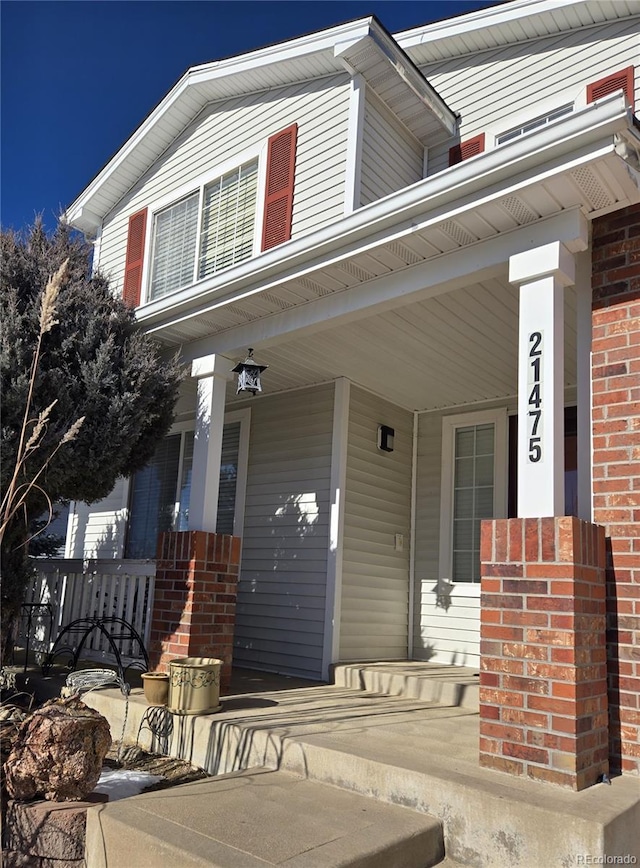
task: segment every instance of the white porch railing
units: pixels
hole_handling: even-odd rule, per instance
[[[82,618],[120,618],[130,624],[142,639],[146,649],[150,638],[155,576],[155,562],[143,560],[93,560],[37,559],[37,573],[31,582],[27,593],[19,638],[25,646],[28,634],[30,651],[43,657],[51,650],[58,635],[72,622]],[[92,630],[83,645],[82,658],[115,663],[115,656],[105,635],[99,630]],[[122,661],[129,661],[139,655],[134,643],[126,639],[115,639]]]

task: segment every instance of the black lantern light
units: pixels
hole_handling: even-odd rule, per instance
[[[269,366],[256,363],[253,358],[253,348],[249,348],[247,357],[244,362],[240,362],[231,370],[238,374],[237,387],[236,395],[242,392],[249,392],[254,395],[258,392],[262,392],[260,374]]]

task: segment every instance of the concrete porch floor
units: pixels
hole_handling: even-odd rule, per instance
[[[467,668],[408,662],[337,666],[333,685],[304,684],[282,688],[281,676],[240,672],[241,684],[255,689],[222,698],[222,711],[206,716],[169,715],[168,745],[161,745],[148,730],[141,730],[139,745],[176,755],[221,776],[89,810],[87,826],[87,867],[158,868],[176,864],[247,868],[260,865],[383,868],[426,868],[435,864],[498,868],[569,868],[606,856],[640,857],[640,780],[623,776],[578,793],[480,768],[478,762],[477,674]],[[115,738],[122,729],[125,704],[119,691],[101,690],[88,694],[85,700],[108,718]],[[135,742],[147,707],[141,690],[131,692],[125,738]],[[132,852],[146,854],[132,862]]]
[[[240,868],[276,865],[290,868],[428,868],[433,865],[484,868],[569,868],[606,856],[640,857],[640,780],[624,776],[577,793],[479,768],[478,759],[478,672],[461,667],[406,661],[337,666],[331,686],[264,672],[234,670],[230,695],[222,697],[222,711],[204,716],[164,715],[166,734],[158,736],[141,724],[148,708],[140,686],[132,687],[124,740],[191,761],[217,777],[91,809],[87,821],[87,868],[154,868],[199,865]],[[120,738],[126,705],[119,690],[100,689],[86,695],[85,700],[108,718],[114,738]],[[23,677],[18,659],[18,684],[35,691],[38,701],[57,695],[67,673],[59,671],[44,680],[32,666]]]

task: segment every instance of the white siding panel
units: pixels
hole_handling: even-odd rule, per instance
[[[321,678],[328,540],[329,496],[333,402],[333,384],[312,389],[261,399],[251,404],[252,412],[244,533],[236,619],[234,661],[239,666],[284,672],[312,678]]]
[[[298,136],[292,236],[296,237],[343,216],[344,201],[349,93],[347,76],[339,75],[211,104],[181,135],[138,184],[126,195],[104,223],[100,254],[100,267],[111,280],[115,292],[119,294],[122,288],[128,219],[132,213],[167,197],[204,173],[257,145],[265,144],[269,136],[295,122],[298,126]]]
[[[442,412],[419,415],[417,473],[415,573],[414,636],[413,657],[418,660],[431,660],[438,663],[479,666],[480,585],[455,584],[449,599],[438,599],[442,440]],[[487,404],[486,409],[506,405],[503,401]],[[464,408],[457,408],[456,413],[464,412]],[[469,410],[479,409],[475,406]]]
[[[461,114],[460,139],[465,140],[485,132],[487,149],[494,146],[495,137],[505,131],[563,105],[574,102],[578,108],[585,104],[587,84],[635,63],[636,108],[640,99],[639,41],[640,23],[636,18],[517,43],[421,67],[422,71],[451,108]],[[448,167],[449,142],[429,150],[428,174],[434,174]]]
[[[378,98],[367,88],[362,146],[361,191],[361,205],[366,205],[422,179],[424,148]]]
[[[127,480],[120,478],[111,493],[104,499],[90,505],[76,501],[74,512],[71,516],[67,541],[66,557],[85,559],[108,558],[122,558],[126,525],[126,510]]]
[[[407,655],[409,580],[409,546],[412,443],[412,414],[357,388],[352,388],[349,421],[343,553],[341,624],[339,660],[405,659]],[[386,424],[395,429],[394,452],[385,454],[377,448],[378,424]],[[395,536],[398,532],[404,536],[404,551],[395,551]]]

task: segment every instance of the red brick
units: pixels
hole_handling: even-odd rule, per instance
[[[549,718],[547,714],[523,709],[506,707],[501,710],[500,719],[506,722],[518,723],[528,727],[543,728],[548,728],[548,724]]]
[[[481,752],[479,758],[480,766],[493,769],[493,770],[505,772],[513,775],[520,776],[524,774],[524,764],[515,760],[511,760],[497,756],[486,754]]]
[[[483,564],[493,560],[493,528],[494,522],[491,520],[481,520],[481,534],[480,557]]]
[[[526,693],[533,693],[546,696],[549,692],[549,682],[545,680],[533,678],[525,678],[513,675],[509,675],[505,674],[503,677],[502,686],[505,689],[522,691]]]
[[[547,647],[543,645],[534,645],[522,643],[502,643],[502,652],[505,656],[526,659],[547,660],[549,651]]]
[[[500,709],[498,706],[486,704],[481,704],[479,710],[481,720],[498,720],[500,717]]]
[[[503,563],[487,563],[483,565],[483,575],[489,577],[504,577],[513,578],[523,576],[523,564]]]
[[[539,520],[534,518],[528,518],[524,520],[525,526],[525,561],[529,563],[537,561],[539,558]]]
[[[505,625],[521,625],[542,627],[546,627],[550,626],[549,621],[549,615],[544,612],[534,612],[504,609],[502,612],[502,623]]]
[[[498,723],[490,723],[481,721],[480,726],[480,735],[489,738],[504,740],[508,740],[512,742],[517,742],[524,743],[524,731],[516,726],[510,726]]]
[[[522,596],[502,594],[494,594],[488,595],[482,592],[481,597],[481,605],[487,605],[493,608],[504,609],[508,608],[515,609],[523,609],[523,600]]]
[[[547,764],[549,760],[549,754],[547,750],[536,748],[530,746],[509,742],[503,743],[503,752],[505,756],[522,759],[528,762],[533,762],[541,764]]]
[[[527,698],[527,708],[538,711],[546,711],[554,714],[570,716],[575,715],[576,706],[574,702],[569,700],[537,695],[529,695]]]
[[[571,773],[559,771],[539,766],[527,766],[527,776],[535,780],[551,783],[565,787],[574,788],[574,777]]]
[[[524,662],[508,658],[490,657],[482,655],[480,664],[481,670],[500,672],[508,672],[514,674],[522,674],[524,670]]]

